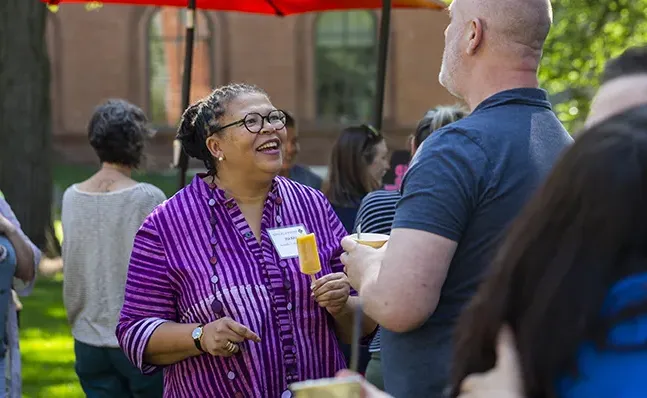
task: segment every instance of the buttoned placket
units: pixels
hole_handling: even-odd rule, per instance
[[[264,207],[261,228],[262,233],[260,246],[244,217],[241,213],[235,217],[233,213],[239,211],[233,199],[225,200],[224,206],[234,223],[235,228],[242,236],[243,240],[261,266],[261,271],[272,302],[275,309],[274,313],[279,332],[282,355],[286,373],[285,378],[286,386],[299,380],[293,329],[292,311],[293,307],[291,290],[292,284],[288,278],[287,260],[280,260],[277,267],[275,257],[276,251],[265,231],[269,228],[276,227],[283,227],[284,220],[281,214],[283,199],[271,191]],[[216,220],[214,207],[219,203],[215,196],[216,188],[210,185],[212,196],[208,201],[212,215],[210,220],[211,228],[210,244],[212,245],[212,256],[209,260],[213,267],[213,274],[211,278],[214,299],[211,304],[212,310],[219,316],[223,315],[224,308],[223,303],[218,300],[216,294],[219,282],[216,270],[217,260],[216,250],[218,243],[216,232]],[[287,389],[281,394],[282,398],[290,398],[293,394]],[[230,380],[234,381],[235,375],[232,370],[226,375]]]

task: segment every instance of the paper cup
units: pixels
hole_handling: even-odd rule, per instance
[[[289,388],[292,393],[294,398],[361,398],[361,377],[357,376],[342,378],[332,378],[304,381],[291,384]]]
[[[389,235],[372,233],[361,233],[361,239],[358,238],[357,234],[350,235],[350,239],[351,238],[361,244],[369,246],[377,249],[382,247],[389,239]]]

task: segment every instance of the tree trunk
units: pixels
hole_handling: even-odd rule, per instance
[[[51,223],[52,178],[51,171],[51,154],[50,70],[45,35],[47,8],[39,0],[0,0],[0,188],[19,219],[25,232],[39,247],[45,247],[48,227]]]

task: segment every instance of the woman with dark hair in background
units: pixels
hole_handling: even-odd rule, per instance
[[[129,259],[135,234],[148,214],[165,199],[164,192],[152,185],[133,180],[131,174],[142,162],[144,143],[152,134],[143,111],[134,105],[123,100],[109,100],[94,111],[88,126],[88,138],[101,163],[101,169],[87,180],[71,186],[65,192],[62,205],[62,224],[64,236],[62,251],[64,278],[64,302],[75,342],[76,370],[81,385],[87,397],[162,397],[162,376],[144,376],[130,363],[119,347],[115,333],[115,329],[124,298],[124,288]]]
[[[557,164],[547,181],[513,224],[487,277],[460,319],[457,334],[452,397],[522,397],[543,398],[642,397],[647,395],[647,233],[647,107],[642,105],[585,130]],[[513,375],[495,372],[517,373],[514,366],[500,367],[487,375],[468,375],[487,371],[495,365],[497,336],[503,325],[509,325],[516,341],[520,382],[515,384]],[[512,381],[509,385],[496,385],[505,380]]]
[[[397,203],[401,196],[399,190],[378,190],[370,193],[362,200],[355,223],[355,230],[357,227],[357,223],[361,220],[363,232],[385,234],[390,234]],[[410,154],[412,158],[417,150],[428,136],[438,129],[462,118],[466,115],[466,111],[458,107],[440,106],[428,111],[420,121],[414,133],[409,137]],[[367,380],[382,390],[384,386],[381,368],[380,343],[380,334],[379,329],[368,348],[371,358],[367,366],[366,373]]]
[[[352,232],[356,217],[361,201],[368,193],[380,188],[384,176],[390,167],[389,154],[387,146],[383,136],[372,126],[364,124],[359,126],[352,126],[344,129],[333,146],[327,179],[324,184],[323,191],[330,202],[348,233]]]

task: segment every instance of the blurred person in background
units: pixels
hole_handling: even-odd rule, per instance
[[[0,397],[18,398],[22,397],[21,389],[22,385],[17,312],[16,303],[12,295],[14,290],[20,295],[25,296],[31,293],[34,284],[37,268],[40,262],[41,252],[22,231],[20,224],[7,201],[1,196],[0,201],[0,319],[2,323],[0,327]]]
[[[384,137],[373,127],[367,124],[344,128],[333,147],[328,172],[328,178],[323,185],[323,191],[348,233],[352,233],[361,201],[369,193],[382,187],[383,183],[383,177],[390,168],[389,153]],[[362,374],[366,369],[370,356],[367,346],[361,346],[360,351],[359,370]],[[350,345],[342,343],[342,349],[347,362],[350,362]]]
[[[587,127],[637,105],[647,104],[647,46],[629,48],[618,57],[609,61],[606,65],[601,81],[601,85],[592,102],[589,114],[586,123]]]
[[[328,177],[324,184],[323,191],[348,232],[352,232],[361,201],[369,193],[382,187],[384,176],[390,167],[389,152],[384,137],[372,126],[365,124],[344,128],[333,146],[328,172]]]
[[[152,184],[137,182],[132,177],[132,172],[142,163],[145,140],[152,136],[145,114],[136,106],[123,100],[116,99],[108,101],[95,109],[88,126],[88,138],[101,163],[101,169],[87,180],[73,185],[64,192],[62,207],[62,225],[64,237],[62,252],[64,279],[63,298],[73,337],[76,360],[75,369],[87,398],[118,397],[158,398],[162,396],[162,375],[144,376],[130,363],[119,347],[115,333],[118,318],[124,299],[124,289],[129,260],[135,234],[148,214],[166,199],[163,192]]]
[[[397,203],[401,196],[398,190],[387,191],[382,189],[372,192],[365,196],[361,203],[355,223],[355,230],[360,219],[362,223],[362,232],[371,233],[390,234]],[[428,136],[434,131],[446,125],[461,119],[466,115],[466,111],[459,107],[440,106],[428,111],[420,121],[414,133],[409,136],[409,150],[412,157]],[[366,370],[366,379],[383,391],[384,386],[381,367],[380,346],[380,331],[378,330],[369,347],[371,357]]]
[[[284,148],[284,155],[283,164],[280,175],[302,184],[320,190],[322,183],[322,178],[307,167],[296,163],[298,155],[300,151],[299,138],[299,132],[298,125],[294,117],[288,112],[284,111],[286,116],[285,128],[287,136]]]
[[[547,180],[514,222],[485,280],[458,321],[452,384],[452,397],[513,398],[537,397],[578,398],[605,397],[645,397],[647,393],[647,244],[647,104],[610,117],[580,133],[575,143],[558,162]],[[518,354],[518,360],[506,367],[497,366],[497,336],[505,325],[514,337],[510,342]]]

